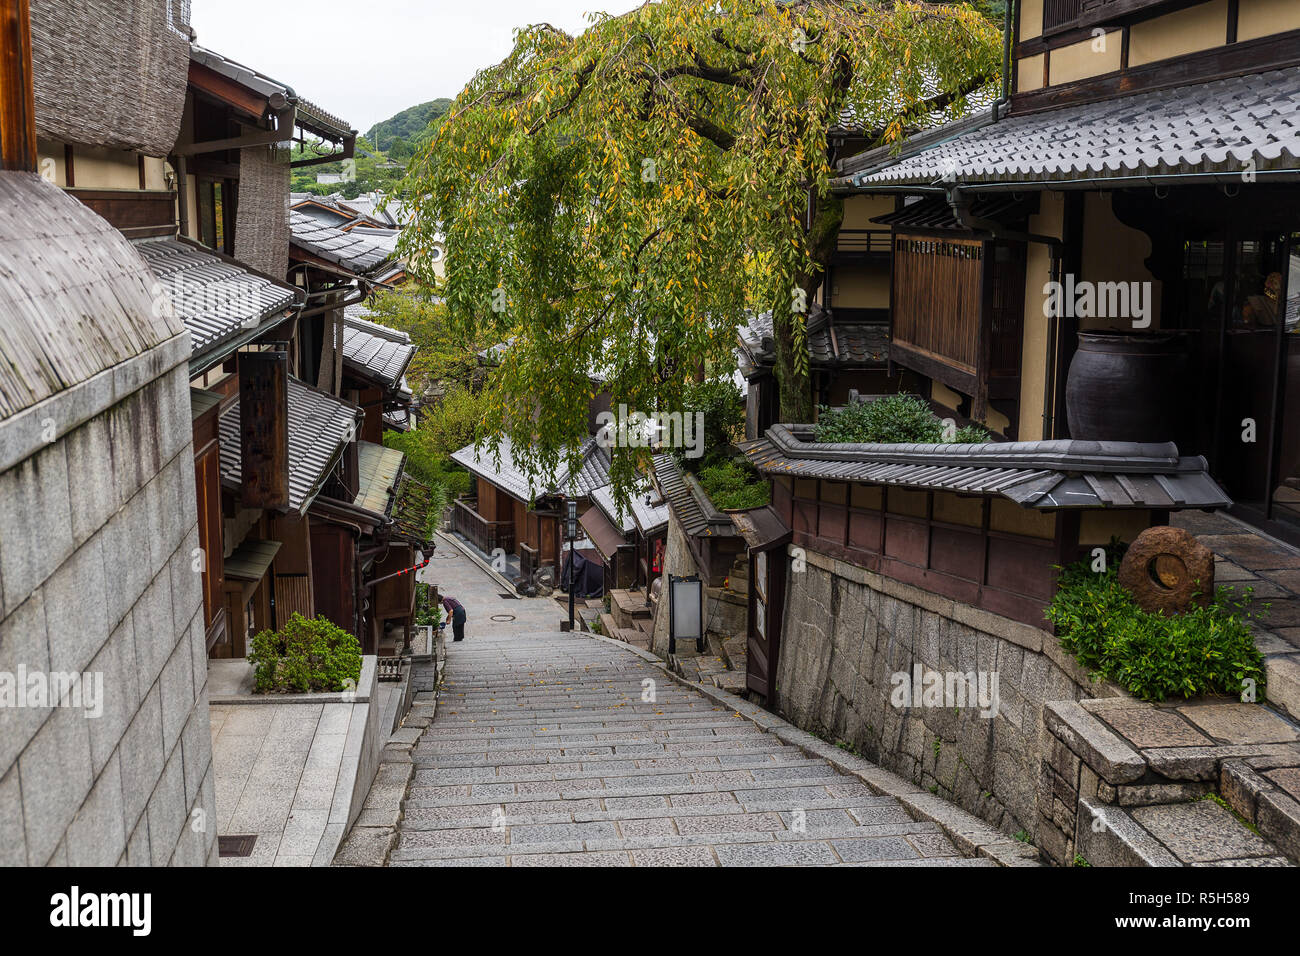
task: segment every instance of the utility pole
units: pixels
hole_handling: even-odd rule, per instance
[[[570,564],[569,587],[569,610],[568,627],[571,632],[574,628],[575,618],[576,567],[574,546],[576,539],[577,510],[577,501],[570,497],[566,502],[566,530],[569,541],[569,560]]]

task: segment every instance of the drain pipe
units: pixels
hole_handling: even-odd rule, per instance
[[[965,228],[973,231],[986,233],[997,239],[1045,244],[1049,247],[1050,261],[1049,280],[1060,286],[1065,244],[1057,237],[1008,229],[998,222],[976,216],[971,212],[971,200],[966,198],[959,184],[947,184],[945,188],[949,205],[957,222]],[[1043,409],[1043,440],[1051,439],[1055,429],[1055,404],[1057,345],[1061,300],[1058,295],[1055,306],[1048,318],[1047,366],[1044,386]]]
[[[1010,100],[1011,49],[1012,35],[1014,27],[1013,14],[1015,0],[1006,0],[1004,11],[1002,71],[1001,95],[994,107],[994,122],[1001,119],[1003,111]]]

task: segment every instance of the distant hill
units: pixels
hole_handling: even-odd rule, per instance
[[[454,100],[444,98],[440,98],[405,109],[390,118],[374,125],[366,134],[365,138],[377,148],[385,150],[389,149],[392,141],[400,138],[412,143],[417,142],[430,123],[446,114]]]

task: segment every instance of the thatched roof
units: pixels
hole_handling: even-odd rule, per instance
[[[154,0],[30,0],[36,116],[38,134],[63,142],[136,150],[154,156],[166,156],[174,146],[179,133],[186,92],[189,62],[188,4]]]
[[[128,241],[87,206],[31,173],[0,172],[0,420],[149,350],[186,331],[166,295],[155,295],[156,279]]]

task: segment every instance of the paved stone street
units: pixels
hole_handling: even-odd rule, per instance
[[[447,674],[436,718],[414,749],[414,778],[392,863],[398,865],[613,866],[803,864],[992,865],[990,860],[962,858],[935,824],[915,821],[893,798],[879,796],[820,759],[810,759],[693,690],[668,680],[662,671],[626,650],[586,635],[519,633],[481,637],[448,647]],[[655,702],[642,702],[643,681],[654,680]]]
[[[519,598],[507,592],[505,586],[487,573],[466,553],[467,546],[457,538],[439,533],[435,551],[428,566],[420,572],[420,580],[438,586],[440,597],[454,597],[465,606],[467,614],[466,641],[486,636],[540,630],[558,630],[561,619],[568,613],[555,601],[548,598]],[[452,646],[452,631],[449,625],[445,634],[448,647]]]

